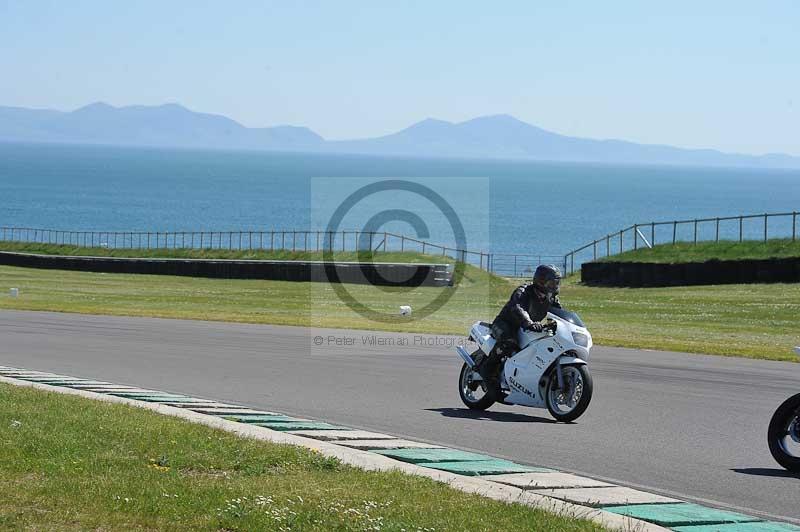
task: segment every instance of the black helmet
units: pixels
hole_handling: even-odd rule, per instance
[[[539,265],[535,271],[533,278],[533,284],[538,288],[540,292],[545,293],[551,296],[558,294],[560,286],[561,274],[560,270],[554,265]]]

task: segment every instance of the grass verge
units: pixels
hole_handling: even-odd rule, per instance
[[[82,398],[0,384],[0,528],[50,530],[396,530],[600,530],[593,523],[560,517],[519,505],[510,505],[464,493],[428,479],[398,473],[366,472],[302,448],[241,438],[228,433],[125,405],[104,403]]]
[[[793,241],[789,239],[776,239],[765,241],[741,241],[700,242],[696,243],[682,242],[671,244],[656,245],[652,248],[645,248],[629,251],[598,260],[604,262],[636,262],[669,263],[702,262],[714,259],[721,260],[760,259],[777,258],[800,257],[800,241]]]
[[[492,320],[515,286],[509,281],[468,266],[462,283],[443,307],[421,321],[398,316],[390,322],[376,322],[351,310],[327,284],[250,280],[231,280],[162,276],[111,274],[19,268],[0,266],[0,309],[39,310],[99,314],[209,320],[463,335],[476,319]],[[583,286],[574,276],[564,281],[561,299],[568,308],[578,311],[592,332],[596,344],[795,361],[791,348],[800,343],[796,325],[800,310],[800,284],[734,285],[630,289]],[[396,314],[399,306],[409,304],[417,310],[448,288],[395,288],[346,285],[351,296],[384,313]],[[8,296],[10,287],[20,288],[18,298]]]
[[[119,249],[103,247],[89,247],[55,244],[33,243],[0,241],[0,251],[53,255],[62,256],[66,255],[77,256],[155,258],[225,259],[323,261],[322,251],[260,250],[167,248],[163,249]],[[402,252],[390,252],[376,251],[372,253],[367,251],[353,252],[333,251],[332,260],[345,261],[371,260],[376,262],[447,263],[453,262],[452,258],[440,255],[433,255],[410,251]]]

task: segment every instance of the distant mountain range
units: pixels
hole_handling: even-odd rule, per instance
[[[94,103],[70,112],[9,107],[0,107],[0,141],[10,142],[103,144],[133,146],[290,151],[431,157],[546,160],[551,161],[710,166],[728,166],[800,168],[800,158],[781,154],[754,155],[731,154],[709,149],[684,149],[661,145],[649,145],[617,140],[598,140],[565,136],[544,130],[507,115],[485,116],[459,123],[426,119],[396,133],[375,138],[330,142],[306,127],[282,126],[263,128],[248,128],[224,116],[194,112],[177,104],[117,107],[102,103]]]

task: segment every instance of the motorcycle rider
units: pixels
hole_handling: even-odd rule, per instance
[[[536,332],[543,332],[541,320],[545,318],[550,307],[562,308],[558,296],[560,286],[561,272],[555,265],[539,265],[535,271],[532,282],[521,285],[512,294],[493,322],[491,328],[491,335],[496,341],[495,347],[478,365],[478,371],[486,383],[495,382],[497,367],[504,356],[510,356],[517,347],[517,330],[521,328]]]

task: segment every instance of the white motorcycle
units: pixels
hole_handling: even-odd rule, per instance
[[[477,371],[476,366],[495,346],[495,340],[490,333],[490,323],[478,322],[471,327],[469,338],[479,346],[471,355],[463,346],[456,346],[457,352],[464,361],[459,378],[459,390],[462,401],[469,409],[484,410],[496,402],[547,409],[557,421],[570,422],[582,415],[589,405],[593,390],[593,384],[588,368],[588,363],[592,340],[591,335],[576,313],[561,308],[551,308],[545,321],[544,330],[540,333],[518,329],[519,350],[505,360],[496,386],[491,389]]]

